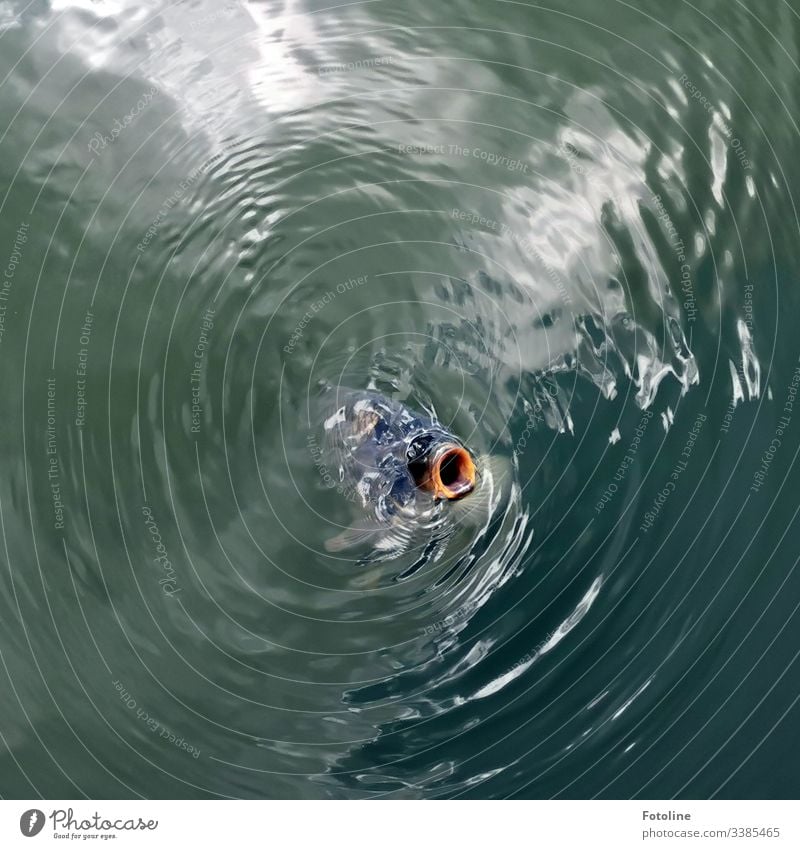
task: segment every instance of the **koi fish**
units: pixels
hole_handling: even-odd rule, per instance
[[[484,513],[492,487],[491,464],[485,463],[431,414],[421,414],[375,391],[338,389],[336,405],[324,419],[322,444],[333,468],[338,470],[342,491],[360,504],[365,512],[352,525],[325,543],[328,552],[339,552],[369,542],[374,550],[398,554],[423,530],[445,532],[468,515]]]

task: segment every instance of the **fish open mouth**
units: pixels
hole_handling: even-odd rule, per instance
[[[431,463],[430,474],[430,483],[435,497],[441,497],[453,500],[463,497],[472,491],[475,486],[476,472],[474,463],[468,451],[463,447],[456,445],[446,447],[437,454]]]

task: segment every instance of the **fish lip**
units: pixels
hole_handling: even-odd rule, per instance
[[[454,500],[464,497],[474,490],[476,482],[476,470],[474,462],[469,452],[461,445],[453,443],[447,443],[437,449],[432,459],[429,478],[432,491],[435,498]],[[445,468],[449,470],[445,480],[443,480],[442,473]],[[457,463],[455,469],[450,467],[450,463]]]

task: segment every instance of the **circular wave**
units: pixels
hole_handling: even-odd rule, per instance
[[[0,247],[7,258],[0,290],[0,344],[8,387],[0,507],[5,558],[0,649],[17,704],[3,727],[5,796],[631,797],[782,796],[797,786],[775,762],[798,697],[792,537],[800,366],[791,328],[793,249],[797,238],[793,47],[780,40],[782,14],[797,27],[791,3],[756,14],[715,2],[668,16],[656,6],[459,2],[447,6],[374,2],[335,6],[169,4],[12,11],[1,27],[4,115]],[[332,534],[363,519],[364,508],[320,449],[320,392],[366,388],[436,420],[471,449],[491,484],[478,522],[460,516],[442,539],[409,525],[403,550],[390,557],[325,550]]]

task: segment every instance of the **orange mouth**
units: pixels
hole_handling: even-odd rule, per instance
[[[429,485],[435,497],[453,500],[463,497],[474,489],[476,478],[476,471],[474,463],[468,451],[460,446],[452,445],[446,447],[437,454],[431,465],[429,479]]]

